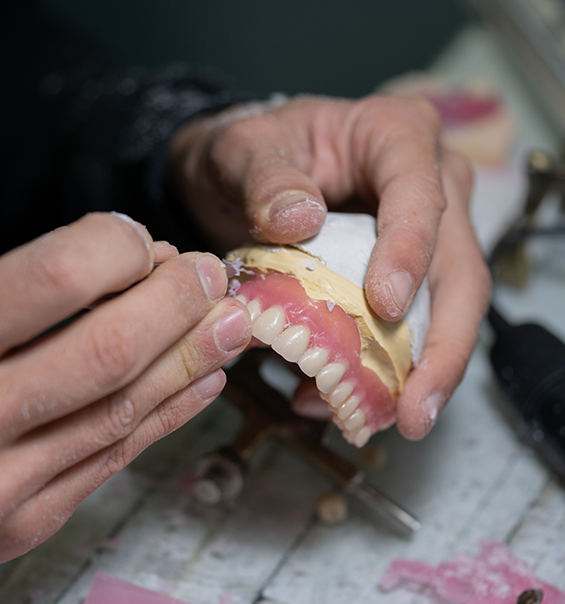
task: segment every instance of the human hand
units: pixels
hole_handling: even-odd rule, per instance
[[[303,240],[316,234],[324,222],[326,210],[367,212],[377,216],[379,236],[368,269],[364,290],[372,307],[383,319],[393,321],[402,319],[425,275],[429,274],[432,302],[432,323],[420,364],[412,371],[397,402],[397,425],[404,437],[418,440],[428,432],[463,375],[475,343],[478,326],[485,311],[490,289],[488,273],[470,224],[468,206],[472,180],[470,169],[461,159],[441,149],[441,124],[436,111],[427,101],[407,97],[375,96],[356,101],[301,97],[278,106],[250,105],[232,108],[213,117],[196,120],[179,131],[171,150],[172,174],[190,212],[219,254],[238,246],[251,235],[260,242],[284,244]],[[300,386],[294,401],[295,409],[318,415],[320,407],[318,394],[311,383]]]
[[[220,366],[247,347],[251,335],[249,313],[237,300],[223,299],[228,281],[222,263],[210,254],[180,254],[169,244],[153,242],[144,227],[121,215],[91,214],[71,225],[48,234],[0,258],[0,381],[1,387],[0,434],[0,563],[22,554],[56,532],[83,499],[155,441],[181,426],[214,400],[226,382]],[[41,333],[105,295],[130,288],[65,326],[40,337]],[[154,262],[162,264],[152,272]]]

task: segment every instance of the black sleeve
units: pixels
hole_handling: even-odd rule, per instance
[[[17,3],[4,3],[0,10],[0,49],[2,81],[0,106],[0,253],[61,225],[69,223],[89,211],[121,211],[147,225],[155,239],[167,239],[182,250],[200,249],[202,245],[183,210],[167,188],[165,174],[169,139],[176,128],[185,121],[203,113],[220,109],[249,98],[212,71],[176,64],[159,70],[117,69],[105,55],[81,39],[58,28],[35,9],[33,2],[21,0]]]

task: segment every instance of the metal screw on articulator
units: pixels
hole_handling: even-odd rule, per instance
[[[420,529],[420,522],[410,514],[366,482],[361,471],[354,465],[323,445],[327,425],[323,422],[305,419],[294,415],[285,397],[260,378],[259,367],[271,352],[266,349],[254,349],[245,353],[240,361],[227,371],[228,381],[224,392],[227,398],[244,411],[245,419],[244,424],[229,447],[224,448],[201,461],[193,492],[194,496],[202,503],[210,505],[229,501],[238,495],[243,487],[245,470],[247,463],[257,446],[267,438],[274,438],[286,446],[296,451],[321,472],[330,478],[342,492],[352,495],[364,503],[392,529],[407,537]],[[318,513],[322,519],[327,518],[329,522],[342,519],[344,514],[341,502],[334,496],[320,499]]]

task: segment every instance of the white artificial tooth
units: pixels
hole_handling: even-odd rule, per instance
[[[354,443],[354,435],[350,432],[342,428],[342,435],[343,437],[348,443],[353,445]]]
[[[316,376],[316,383],[318,390],[324,393],[329,393],[338,385],[346,370],[346,366],[342,363],[330,363],[323,368]]]
[[[351,382],[342,382],[337,385],[335,389],[329,394],[328,401],[332,407],[336,408],[340,406],[351,394],[353,392],[354,386]]]
[[[253,336],[262,342],[269,345],[272,344],[276,337],[280,335],[282,332],[286,323],[286,316],[284,311],[281,307],[273,306],[266,310],[253,320],[252,329]]]
[[[308,346],[310,339],[310,331],[307,326],[296,325],[288,328],[281,333],[272,343],[272,348],[287,361],[292,362],[297,362],[303,356]]]
[[[240,294],[236,296],[235,295],[235,299],[241,302],[245,305],[249,304],[247,299],[244,295]]]
[[[371,431],[369,426],[365,426],[361,428],[356,432],[352,432],[353,444],[359,448],[363,447],[368,441],[371,436]]]
[[[247,303],[247,307],[251,317],[251,322],[261,314],[261,305],[258,299],[256,298]]]
[[[356,395],[352,395],[341,405],[337,411],[337,414],[340,419],[344,420],[350,416],[358,407],[360,402],[360,398]]]
[[[365,424],[365,414],[362,409],[358,408],[344,421],[345,428],[353,432],[362,428]]]
[[[316,376],[319,371],[324,367],[329,357],[329,351],[324,348],[313,348],[306,351],[299,360],[298,364],[300,368],[307,376],[312,377]]]

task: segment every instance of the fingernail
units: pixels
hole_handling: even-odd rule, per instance
[[[216,323],[213,330],[216,343],[219,348],[225,352],[229,352],[248,342],[251,336],[251,323],[247,314],[242,309],[233,309],[220,317]]]
[[[287,219],[291,217],[293,213],[302,209],[307,209],[311,212],[313,210],[318,211],[325,214],[323,207],[316,201],[312,199],[310,195],[302,191],[291,191],[283,195],[273,203],[269,210],[269,221],[283,219]]]
[[[204,401],[216,397],[222,390],[226,382],[226,377],[224,372],[220,369],[213,371],[212,373],[202,377],[195,381],[192,386],[193,390],[198,397]]]
[[[398,271],[388,276],[388,285],[395,303],[400,310],[400,311],[405,312],[405,310],[411,297],[413,289],[413,281],[411,276],[406,271]]]
[[[129,216],[125,214],[117,212],[111,212],[109,213],[123,220],[135,228],[136,230],[142,237],[148,250],[150,250],[153,242],[147,230],[144,226],[133,219]]]
[[[210,300],[216,300],[220,298],[225,294],[227,287],[227,278],[224,266],[219,259],[211,254],[202,254],[197,261],[197,268],[201,281],[203,287],[206,294]]]
[[[445,405],[446,401],[446,397],[442,394],[437,391],[429,396],[424,402],[423,405],[427,419],[428,431],[434,426],[441,411]]]

